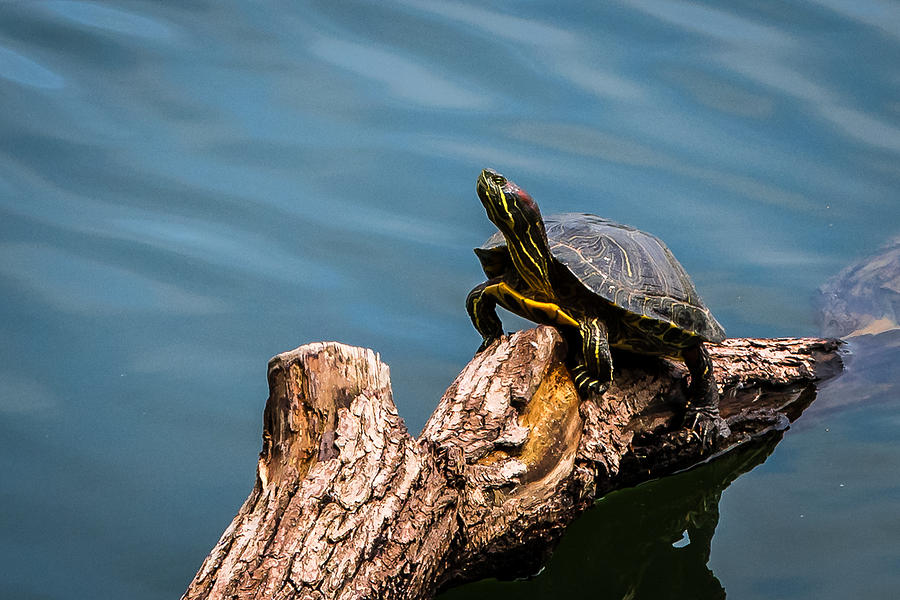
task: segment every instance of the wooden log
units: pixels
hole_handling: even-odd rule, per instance
[[[841,371],[837,341],[820,339],[732,340],[710,347],[722,391],[721,411],[734,433],[715,447],[705,447],[679,427],[687,371],[675,363],[617,356],[617,379],[601,399],[580,400],[565,364],[565,343],[552,327],[540,327],[505,337],[470,362],[445,393],[417,440],[409,434],[392,401],[388,369],[372,351],[333,343],[310,344],[272,358],[269,365],[269,397],[265,411],[263,442],[255,487],[191,583],[183,599],[430,598],[443,587],[488,576],[511,577],[536,573],[569,523],[605,492],[694,465],[773,429],[783,429],[815,395],[810,383]]]

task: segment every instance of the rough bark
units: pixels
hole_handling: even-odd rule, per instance
[[[616,381],[601,399],[580,400],[564,363],[565,344],[554,328],[540,327],[505,338],[473,359],[450,386],[417,439],[409,434],[392,401],[388,369],[372,351],[333,343],[313,343],[273,358],[269,366],[270,395],[265,409],[263,442],[254,489],[187,589],[184,599],[215,598],[431,598],[441,587],[489,576],[510,577],[536,573],[568,524],[607,491],[695,465],[773,429],[783,429],[815,396],[810,383],[841,371],[837,341],[817,339],[735,339],[710,347],[722,395],[721,409],[734,434],[714,447],[705,447],[680,428],[686,369],[669,362],[618,356]]]

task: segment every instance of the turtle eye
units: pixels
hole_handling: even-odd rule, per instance
[[[503,176],[498,174],[495,174],[491,176],[491,181],[495,184],[502,187],[503,186],[507,183],[507,180]]]

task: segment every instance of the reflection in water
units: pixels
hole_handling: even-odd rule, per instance
[[[673,598],[690,598],[698,600],[715,600],[727,596],[721,582],[708,567],[711,543],[719,518],[719,502],[723,491],[738,477],[765,461],[782,437],[782,432],[773,432],[763,439],[728,454],[713,462],[679,474],[613,493],[603,498],[566,533],[547,570],[531,581],[506,583],[492,581],[475,583],[448,591],[441,599],[469,598],[542,597],[654,600]]]

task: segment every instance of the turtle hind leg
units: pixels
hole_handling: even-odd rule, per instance
[[[683,351],[682,356],[691,376],[691,380],[688,392],[688,400],[684,420],[684,424],[690,431],[698,436],[703,444],[712,443],[730,436],[731,431],[719,412],[719,395],[713,371],[713,364],[708,352],[702,342]]]
[[[608,339],[608,332],[605,324],[600,318],[592,318],[583,320],[579,325],[579,340],[572,340],[574,347],[580,346],[579,350],[574,353],[571,370],[573,379],[582,397],[588,397],[593,394],[600,395],[605,391],[611,381],[613,372],[612,361]]]

